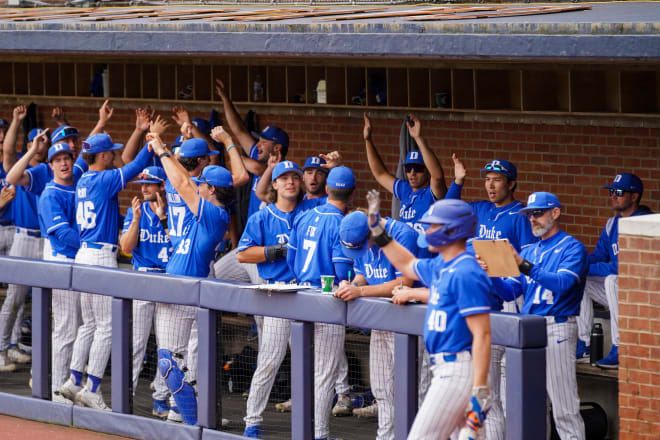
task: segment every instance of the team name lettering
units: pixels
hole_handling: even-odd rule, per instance
[[[415,218],[416,214],[416,210],[411,206],[412,207],[404,208],[400,209],[400,219],[402,220],[406,220]]]
[[[181,200],[179,195],[174,193],[167,193],[167,197],[168,203],[181,203]]]
[[[160,244],[169,243],[170,241],[169,237],[165,234],[159,231],[154,234],[150,233],[148,229],[140,229],[140,242],[146,242]]]
[[[502,235],[502,232],[497,230],[493,227],[489,229],[484,225],[480,225],[479,233],[479,237],[494,240],[500,239]]]
[[[439,299],[439,293],[435,287],[434,286],[431,290],[431,294],[429,299],[429,303],[432,304],[437,304]]]
[[[278,242],[278,244],[288,243],[289,238],[287,234],[278,234],[276,235]]]
[[[306,233],[307,236],[310,237],[315,237],[315,234],[317,227],[313,226],[308,226]]]
[[[388,268],[374,267],[373,268],[371,264],[365,264],[365,270],[367,278],[379,278],[383,279],[388,277]]]
[[[618,243],[613,243],[611,244],[612,248],[613,255],[617,256],[619,252]]]
[[[78,188],[77,190],[77,194],[79,198],[85,198],[86,196],[86,188]]]

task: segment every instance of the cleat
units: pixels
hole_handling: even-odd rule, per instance
[[[155,392],[156,391],[155,382],[156,381],[151,381],[149,387],[152,392]]]
[[[256,425],[247,427],[246,428],[243,434],[243,437],[254,438],[261,438],[261,437],[264,433],[264,431],[258,426],[260,425]]]
[[[25,353],[31,355],[32,349],[31,345],[29,345],[23,344],[19,342],[17,345],[20,350]]]
[[[105,403],[99,386],[96,393],[91,392],[86,388],[82,388],[75,396],[74,401],[76,405],[82,406],[99,410],[110,411],[110,409]]]
[[[0,372],[11,372],[15,371],[17,367],[15,363],[10,360],[7,351],[2,351],[4,352],[0,352]]]
[[[590,363],[590,347],[586,345],[585,341],[578,340],[576,352],[576,363]]]
[[[55,402],[64,404],[73,405],[73,401],[64,397],[59,391],[55,391],[53,392],[52,393],[52,402]]]
[[[182,417],[177,406],[172,406],[169,411],[167,417],[167,421],[172,422],[178,423],[182,423],[183,421]]]
[[[63,397],[75,403],[75,397],[84,387],[75,385],[73,376],[70,376],[68,380],[57,390]]]
[[[352,401],[348,395],[344,394],[340,394],[336,403],[332,410],[332,415],[336,417],[353,416],[353,406]]]
[[[31,363],[31,356],[23,352],[16,346],[8,348],[7,355],[10,360],[16,363],[22,364]]]
[[[285,412],[291,412],[292,404],[292,402],[290,398],[289,400],[279,403],[275,404],[275,409],[280,412],[284,413]]]
[[[223,418],[221,420],[221,426],[224,428],[228,428],[231,423],[229,419]]]
[[[611,349],[608,355],[604,358],[600,360],[596,363],[597,366],[604,369],[617,369],[619,365],[618,352],[618,345],[612,345]]]
[[[166,419],[170,411],[169,404],[164,400],[154,400],[152,411],[152,414],[160,418]]]
[[[353,409],[353,415],[358,417],[359,418],[366,418],[377,417],[378,415],[378,410],[377,403],[375,403],[371,405],[366,407]]]

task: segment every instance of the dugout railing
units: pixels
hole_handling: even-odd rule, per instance
[[[426,305],[397,306],[384,299],[358,299],[349,303],[313,292],[268,294],[262,291],[240,288],[236,284],[217,280],[192,278],[18,258],[0,257],[0,282],[32,286],[32,398],[0,392],[0,413],[39,421],[83,428],[124,436],[151,439],[238,439],[244,437],[217,430],[221,414],[219,378],[217,376],[219,326],[222,311],[271,316],[291,319],[291,370],[293,411],[291,415],[291,437],[296,440],[313,439],[313,337],[314,321],[395,332],[395,430],[397,439],[405,439],[417,409],[417,336],[423,333]],[[131,303],[133,299],[198,306],[199,357],[198,370],[198,427],[174,424],[132,414],[131,353]],[[111,412],[50,402],[51,304],[51,289],[67,289],[113,296],[112,315]],[[512,440],[536,438],[546,427],[546,397],[545,364],[546,324],[542,317],[492,313],[492,343],[506,346],[506,438]]]

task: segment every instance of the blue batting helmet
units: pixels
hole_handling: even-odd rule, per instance
[[[478,217],[469,204],[463,201],[456,199],[444,199],[434,203],[419,221],[420,223],[431,224],[442,224],[441,228],[431,233],[426,233],[420,236],[418,243],[421,247],[426,247],[430,245],[435,247],[447,245],[461,239],[473,237],[476,231],[478,222]]]

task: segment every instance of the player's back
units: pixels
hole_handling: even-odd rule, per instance
[[[81,242],[91,242],[117,244],[119,217],[119,208],[118,193],[124,185],[122,172],[117,169],[100,171],[87,171],[79,180],[76,189],[76,218],[80,234]]]
[[[183,236],[187,234],[186,225],[189,227],[194,221],[194,216],[186,204],[181,198],[168,179],[165,184],[165,191],[167,200],[168,218],[169,233],[172,244],[175,250],[178,247]]]

